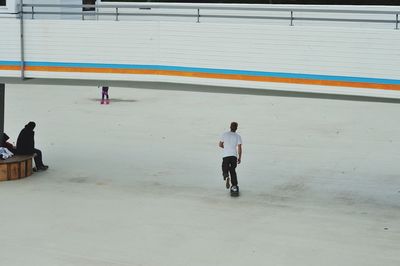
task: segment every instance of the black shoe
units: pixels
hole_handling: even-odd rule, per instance
[[[48,169],[48,166],[44,165],[43,165],[39,167],[38,166],[38,170],[40,170],[44,171]]]
[[[231,188],[231,192],[234,193],[239,193],[239,187],[237,186],[232,186]]]
[[[37,172],[39,170],[35,167],[33,167],[32,170],[33,172]]]

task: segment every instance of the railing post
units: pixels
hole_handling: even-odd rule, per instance
[[[32,12],[31,19],[34,19],[34,6],[32,6],[31,9],[31,14]]]
[[[0,131],[1,135],[0,137],[0,141],[6,141],[3,139],[4,127],[4,114],[5,96],[5,85],[4,83],[0,83]]]
[[[24,52],[25,54],[24,41],[24,20],[23,7],[24,5],[23,0],[20,0],[20,18],[19,16],[20,20],[20,67],[21,79],[24,80],[25,78],[25,57]]]
[[[398,30],[399,29],[398,24],[399,26],[399,14],[396,14],[396,25],[395,29]]]
[[[120,20],[119,19],[119,16],[118,7],[116,7],[116,21]]]
[[[290,26],[293,26],[293,19],[294,21],[293,15],[293,11],[290,11],[290,17],[291,15],[290,20]]]
[[[197,23],[200,23],[200,9],[197,9]]]

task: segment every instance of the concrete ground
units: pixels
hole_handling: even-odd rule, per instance
[[[0,182],[0,265],[60,266],[69,265],[95,266],[104,265],[169,265],[173,266],[202,265],[254,265],[355,266],[400,266],[400,125],[400,105],[396,103],[249,95],[151,90],[110,87],[111,105],[99,105],[99,91],[97,87],[6,84],[5,131],[14,142],[23,126],[31,120],[36,122],[36,146],[43,151],[45,163],[50,166],[48,171],[35,173],[24,180]],[[244,152],[242,164],[237,168],[241,193],[240,198],[231,198],[224,186],[220,170],[221,152],[217,145],[220,134],[227,130],[231,121],[239,122],[238,133],[242,135]]]

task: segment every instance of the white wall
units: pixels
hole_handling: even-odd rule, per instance
[[[20,61],[20,27],[19,20],[15,19],[5,18],[0,18],[0,61]],[[2,65],[0,63],[0,77],[16,77],[20,76],[20,70],[15,70],[13,71],[2,69]]]
[[[62,62],[141,65],[154,65],[241,70],[354,77],[391,79],[400,80],[400,52],[398,48],[400,41],[400,30],[388,29],[375,29],[352,27],[326,27],[305,25],[301,26],[275,25],[211,22],[204,23],[164,21],[115,21],[41,20],[24,20],[25,60],[29,62]],[[263,82],[228,80],[170,76],[97,73],[26,71],[26,77],[76,78],[93,79],[162,81],[235,86],[242,86],[266,89],[269,85]],[[18,20],[8,20],[8,27],[0,27],[0,37],[7,36],[5,41],[1,41],[0,60],[19,60]],[[363,90],[367,93],[382,94],[387,92],[378,90]],[[10,72],[0,71],[0,76],[10,75]],[[313,86],[308,86],[307,90],[314,91]],[[324,93],[330,89],[323,88]],[[359,89],[352,90],[357,94]],[[19,75],[16,70],[13,75]]]

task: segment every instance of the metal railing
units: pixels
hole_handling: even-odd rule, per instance
[[[290,26],[294,26],[296,21],[313,21],[336,22],[378,23],[392,24],[397,31],[399,28],[399,18],[400,10],[391,11],[379,10],[360,10],[309,8],[271,7],[242,5],[197,4],[132,4],[123,5],[119,4],[112,5],[106,4],[97,5],[35,4],[23,4],[22,12],[25,18],[35,19],[37,15],[75,15],[79,17],[83,20],[87,17],[97,17],[104,16],[113,17],[117,22],[122,17],[178,17],[193,18],[194,22],[200,23],[202,19],[209,18],[232,19],[248,19],[277,20],[287,20]],[[276,15],[260,15],[260,12],[277,13],[281,13]],[[312,13],[324,14],[326,16],[303,16]],[[240,11],[240,13],[234,14],[226,14],[227,11]],[[160,11],[173,10],[176,12],[152,12],[155,10]],[[53,8],[59,8],[63,11],[48,11]],[[368,18],[360,18],[356,16],[372,15]],[[353,18],[342,17],[345,15],[352,14]],[[220,11],[220,13],[211,13],[206,11]],[[188,11],[193,11],[193,13],[184,13],[183,10]],[[95,11],[83,11],[83,9],[91,9]],[[70,8],[74,11],[65,11]],[[257,14],[252,14],[252,12],[257,12]],[[383,14],[385,18],[380,18]],[[74,9],[80,9],[75,12]],[[374,16],[379,16],[379,18],[373,17]]]

